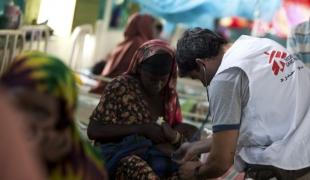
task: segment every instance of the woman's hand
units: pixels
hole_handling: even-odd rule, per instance
[[[178,134],[179,132],[170,127],[171,126],[167,123],[164,123],[160,126],[162,126],[162,129],[166,139],[168,140],[168,142],[172,143],[176,143],[178,136]]]
[[[156,124],[145,124],[141,126],[142,135],[151,140],[156,144],[164,143],[167,142],[167,141],[163,132],[161,126],[160,126]]]

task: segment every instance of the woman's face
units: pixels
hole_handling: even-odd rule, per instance
[[[155,95],[159,94],[161,90],[165,87],[168,82],[169,78],[169,74],[158,76],[160,75],[154,75],[151,73],[145,70],[141,69],[140,74],[140,79],[142,84],[144,88],[147,92],[147,94],[154,95]]]
[[[54,98],[50,96],[44,94],[40,94],[33,91],[22,89],[13,89],[12,91],[13,97],[15,104],[20,111],[26,123],[26,132],[28,135],[29,143],[33,144],[37,148],[43,159],[50,162],[54,162],[65,156],[69,152],[71,148],[71,140],[70,129],[66,128],[62,130],[55,129],[56,124],[59,118],[59,106],[58,101]]]

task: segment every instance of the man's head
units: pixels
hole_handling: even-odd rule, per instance
[[[184,32],[183,36],[178,40],[177,46],[176,57],[179,70],[179,75],[182,77],[186,76],[190,77],[194,79],[200,79],[204,85],[208,85],[215,74],[220,64],[222,57],[224,53],[223,47],[227,42],[227,41],[215,33],[207,29],[197,28],[193,28],[195,29],[190,29]]]

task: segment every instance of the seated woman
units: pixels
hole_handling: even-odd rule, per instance
[[[107,85],[103,93],[100,101],[90,118],[90,123],[88,129],[88,134],[89,138],[95,140],[95,143],[101,147],[102,153],[106,160],[111,179],[158,179],[173,178],[179,166],[171,160],[171,153],[178,147],[180,143],[191,137],[196,130],[195,127],[182,123],[182,116],[176,90],[176,81],[177,75],[176,70],[175,53],[166,42],[159,40],[152,40],[143,44],[135,53],[128,71],[123,75],[116,78]],[[156,124],[158,119],[162,119],[166,122],[160,125]]]
[[[150,15],[146,14],[140,14],[136,13],[131,15],[129,19],[126,27],[124,33],[124,40],[115,47],[113,51],[110,52],[106,58],[106,63],[103,70],[101,71],[101,75],[110,78],[114,78],[126,72],[131,62],[131,60],[136,50],[145,42],[149,40],[158,38],[162,30],[162,25],[157,19]],[[104,82],[100,82],[98,86],[89,92],[100,94],[102,93],[106,84]],[[101,66],[98,63],[97,66]]]
[[[77,89],[75,81],[75,77],[71,70],[58,59],[39,52],[30,52],[17,57],[12,65],[8,70],[1,78],[1,82],[11,95],[15,105],[19,110],[26,124],[29,143],[35,148],[40,159],[45,166],[49,179],[85,179],[89,180],[98,179],[107,179],[106,173],[101,159],[91,146],[87,144],[81,139],[78,131],[75,126],[74,119],[74,113],[77,101]]]

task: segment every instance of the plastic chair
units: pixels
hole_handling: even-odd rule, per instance
[[[83,62],[81,62],[81,59],[83,59],[83,52],[85,43],[85,39],[87,36],[88,35],[92,35],[93,33],[93,29],[92,25],[88,24],[84,24],[86,25],[82,25],[75,28],[71,36],[72,44],[71,54],[70,57],[69,62],[69,66],[76,71]]]

